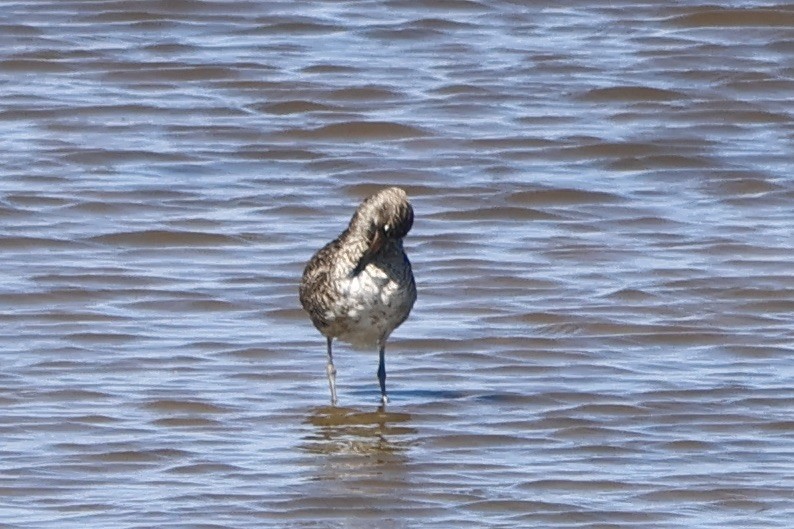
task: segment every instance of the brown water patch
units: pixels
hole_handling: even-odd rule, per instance
[[[63,240],[47,238],[24,236],[5,236],[0,238],[0,247],[7,249],[33,249],[42,248],[53,249],[78,248],[83,245],[70,240]]]
[[[0,60],[0,69],[4,71],[15,72],[55,73],[72,72],[74,68],[68,64],[56,60],[36,59],[9,59],[7,60]]]
[[[185,413],[208,414],[217,414],[231,412],[229,408],[206,402],[195,400],[158,399],[145,402],[144,407],[149,410],[161,413]]]
[[[169,459],[182,456],[184,452],[175,450],[123,450],[119,451],[112,451],[103,453],[87,454],[83,458],[88,460],[109,463],[151,463],[159,461],[163,459]]]
[[[187,156],[183,154],[148,151],[144,150],[102,149],[82,149],[80,150],[71,150],[62,154],[61,158],[64,162],[69,163],[89,165],[100,165],[108,163],[122,163],[147,162],[152,163],[175,162],[186,162],[196,159],[191,156]]]
[[[237,472],[243,470],[242,468],[233,465],[212,463],[197,463],[195,464],[176,466],[167,470],[167,472],[177,474],[196,474],[200,475],[209,474],[225,474],[231,472]]]
[[[447,85],[433,90],[433,92],[441,96],[460,96],[464,95],[471,96],[486,96],[490,94],[490,92],[487,88],[479,86],[467,84],[454,84],[450,85]]]
[[[757,358],[761,359],[765,358],[782,357],[786,357],[794,353],[794,348],[768,345],[748,345],[750,344],[734,345],[733,344],[725,346],[725,350],[732,354],[735,354],[741,356],[747,356],[751,358]]]
[[[161,83],[182,82],[199,83],[209,81],[227,81],[236,79],[240,77],[239,69],[229,67],[219,66],[193,65],[175,66],[171,63],[155,63],[134,69],[127,70],[123,69],[109,70],[103,74],[108,81],[129,82],[156,81]]]
[[[607,203],[611,203],[624,201],[624,199],[618,195],[604,192],[573,189],[537,189],[539,190],[517,192],[509,195],[507,201],[515,203],[537,205],[573,205]]]
[[[388,100],[401,99],[403,95],[388,88],[376,86],[362,86],[358,87],[353,87],[335,90],[325,95],[332,100],[369,101]]]
[[[625,142],[603,142],[594,144],[578,145],[567,149],[570,153],[579,157],[588,158],[598,158],[633,157],[655,155],[662,153],[664,149],[662,146],[651,143]]]
[[[446,220],[459,221],[482,220],[519,220],[523,221],[532,220],[560,220],[560,216],[534,209],[523,207],[506,206],[502,207],[487,207],[465,210],[449,211],[427,215],[428,218]]]
[[[55,401],[97,401],[109,398],[109,394],[95,391],[74,389],[68,389],[64,390],[54,390],[38,395],[39,398]]]
[[[424,8],[445,11],[490,11],[491,8],[482,3],[471,0],[426,0],[422,2]],[[388,4],[392,7],[397,8],[402,7],[411,8],[415,7],[409,2],[404,2],[404,0],[391,0]]]
[[[722,109],[701,109],[685,110],[678,113],[671,118],[677,121],[689,122],[694,121],[738,126],[742,124],[773,123],[785,123],[790,122],[791,118],[789,113],[761,110],[730,108]]]
[[[76,332],[67,334],[68,339],[77,343],[95,344],[106,343],[121,343],[134,341],[140,338],[140,336],[135,334],[115,332]]]
[[[313,160],[322,158],[321,154],[305,150],[281,149],[264,149],[260,146],[242,146],[235,154],[236,157],[253,160],[279,160],[294,161]]]
[[[400,28],[382,29],[378,29],[366,32],[366,35],[371,38],[384,40],[401,39],[412,42],[421,39],[432,39],[444,34],[429,28],[403,27]]]
[[[169,417],[155,420],[150,422],[155,426],[167,428],[201,429],[206,428],[222,428],[222,422],[207,418],[201,417]]]
[[[327,125],[312,129],[296,129],[284,131],[281,134],[287,137],[303,138],[307,139],[352,140],[358,141],[379,139],[384,140],[402,139],[429,135],[426,131],[418,128],[393,122],[379,121],[349,121],[349,122]]]
[[[70,417],[71,421],[79,423],[92,424],[111,424],[120,422],[119,418],[103,415],[86,415],[84,416]]]
[[[674,155],[665,155],[641,157],[632,157],[612,162],[608,166],[610,169],[618,171],[640,171],[652,169],[698,169],[711,168],[715,167],[715,160],[704,156],[690,156]]]
[[[537,501],[495,500],[484,500],[480,501],[469,502],[461,506],[461,508],[481,513],[494,514],[508,512],[526,513],[531,512],[535,513],[542,512],[566,512],[576,508],[572,505],[563,503],[557,503]]]
[[[535,489],[544,490],[571,491],[575,490],[596,492],[597,491],[611,491],[632,490],[637,486],[630,483],[607,480],[600,480],[596,479],[592,480],[556,479],[541,479],[532,481],[520,483],[519,487],[531,490]]]
[[[313,64],[302,69],[301,71],[305,73],[318,74],[354,74],[360,71],[359,69],[353,66],[336,64]]]
[[[622,102],[651,101],[669,101],[685,99],[686,96],[681,92],[672,90],[640,86],[630,86],[616,86],[589,90],[580,97],[585,101],[596,102],[607,102],[611,101]]]
[[[143,46],[142,49],[148,52],[152,53],[168,55],[174,55],[185,54],[197,51],[198,49],[196,46],[174,42],[166,42],[164,43],[156,43]]]
[[[291,114],[324,111],[328,112],[340,110],[340,107],[332,105],[325,104],[304,100],[292,100],[275,103],[269,103],[255,106],[254,109],[261,112],[265,112],[275,114]]]
[[[681,15],[667,19],[668,23],[682,27],[794,27],[794,14],[790,10],[780,9],[747,8],[743,9],[724,8],[718,9],[706,9],[687,14]]]
[[[138,231],[101,235],[89,238],[88,241],[117,246],[150,247],[160,247],[211,246],[241,244],[241,240],[235,237],[212,233],[165,230],[142,230]]]
[[[65,273],[43,274],[32,278],[38,283],[43,285],[72,286],[105,286],[111,288],[116,288],[126,286],[134,286],[138,287],[149,286],[163,286],[171,283],[168,277],[156,277],[136,275],[135,276],[95,270],[91,274],[75,273]],[[67,319],[74,316],[79,318],[88,317],[100,319],[112,319],[111,315],[101,314],[82,314],[73,312],[63,314],[63,318]]]
[[[713,444],[695,440],[679,440],[665,443],[665,447],[675,451],[690,452],[701,452],[717,450],[719,447]]]
[[[272,24],[268,24],[264,19],[261,24],[252,29],[238,32],[241,34],[248,35],[299,35],[303,34],[312,35],[319,35],[341,31],[345,30],[344,26],[340,26],[313,22],[284,22]]]

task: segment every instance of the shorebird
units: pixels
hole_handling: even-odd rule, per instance
[[[299,291],[300,303],[308,313],[314,326],[327,338],[327,360],[326,371],[333,405],[337,405],[336,370],[333,362],[332,343],[335,338],[349,343],[358,348],[377,347],[379,354],[378,378],[380,386],[382,406],[389,402],[386,391],[385,344],[391,333],[406,320],[416,299],[416,288],[410,262],[403,249],[403,240],[413,225],[413,210],[403,189],[391,186],[370,196],[361,203],[352,217],[347,228],[335,239],[316,252],[306,265]]]

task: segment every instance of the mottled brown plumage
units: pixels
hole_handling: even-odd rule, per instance
[[[364,200],[341,235],[318,251],[309,261],[304,271],[299,293],[301,304],[308,313],[315,327],[326,337],[328,358],[327,369],[332,403],[336,405],[335,374],[332,352],[332,340],[338,338],[359,347],[377,347],[380,356],[378,372],[383,404],[387,401],[385,386],[385,344],[390,334],[407,318],[416,299],[416,289],[410,263],[404,252],[402,241],[413,225],[413,210],[404,191],[398,187],[386,188]]]

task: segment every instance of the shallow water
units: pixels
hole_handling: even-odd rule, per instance
[[[6,4],[0,14],[0,253],[0,313],[3,367],[0,377],[0,527],[144,527],[789,527],[794,510],[793,266],[794,10],[780,3],[578,3],[566,8],[467,0],[409,2],[27,1]],[[297,285],[305,260],[342,229],[361,197],[385,185],[402,185],[412,198],[417,218],[406,244],[418,282],[419,302],[388,345],[390,407],[378,411],[377,355],[336,348],[340,409],[328,408],[324,342],[298,306]]]

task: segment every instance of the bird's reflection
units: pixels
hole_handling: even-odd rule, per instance
[[[323,454],[357,454],[369,456],[373,459],[386,463],[390,461],[396,462],[410,446],[417,430],[410,426],[411,414],[387,411],[381,407],[375,411],[364,411],[343,407],[325,406],[314,410],[306,421],[314,427],[304,439],[303,448],[309,452]]]
[[[387,518],[388,522],[378,526],[393,529],[408,529],[407,521],[393,514],[406,512],[412,503],[397,492],[411,488],[410,447],[417,442],[417,430],[411,426],[411,414],[383,410],[367,411],[338,407],[323,407],[311,411],[306,418],[309,432],[304,437],[301,447],[305,454],[309,474],[299,492],[304,509],[307,505],[321,512],[334,513],[340,519],[354,520],[358,519],[375,520]]]

